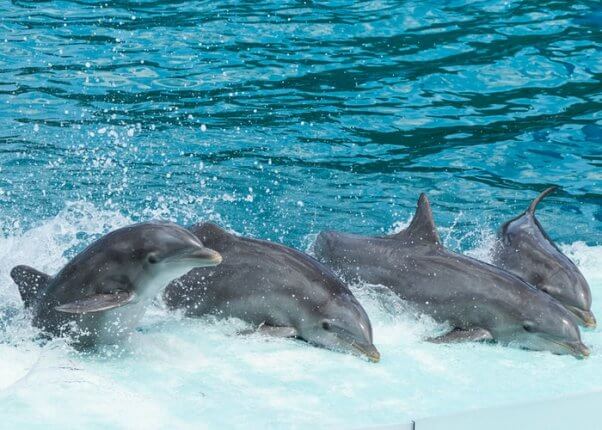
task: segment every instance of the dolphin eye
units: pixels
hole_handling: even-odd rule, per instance
[[[526,332],[533,333],[535,331],[532,323],[531,323],[528,322],[523,324],[523,328]]]
[[[532,276],[532,279],[530,283],[533,285],[537,285],[537,286],[541,285],[541,287],[545,287],[542,285],[545,280],[541,274],[537,273]]]
[[[331,326],[329,322],[325,321],[322,324],[322,328],[327,331],[329,331],[331,328]]]
[[[154,264],[158,263],[158,258],[156,254],[154,253],[150,253],[147,258],[147,260],[150,264]]]

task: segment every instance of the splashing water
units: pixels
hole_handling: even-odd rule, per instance
[[[63,339],[40,342],[8,273],[14,264],[28,264],[53,274],[78,251],[101,234],[129,223],[158,217],[185,224],[210,219],[243,234],[308,249],[320,230],[333,229],[362,234],[383,234],[407,223],[420,192],[428,192],[445,246],[488,261],[497,227],[526,208],[536,193],[552,183],[561,186],[537,211],[546,230],[581,267],[593,290],[593,311],[602,316],[600,153],[602,97],[601,15],[599,2],[535,0],[400,1],[128,2],[0,0],[0,416],[2,428],[343,428],[376,425],[509,402],[519,402],[602,388],[601,329],[583,331],[584,341],[593,349],[590,359],[580,360],[489,345],[432,345],[421,340],[445,329],[414,311],[381,286],[352,285],[371,318],[382,362],[375,364],[289,340],[235,335],[241,321],[191,320],[154,305],[127,346],[78,355]]]
[[[584,340],[594,351],[588,361],[491,345],[468,344],[448,346],[431,344],[422,340],[446,328],[419,314],[384,287],[369,285],[352,285],[353,290],[369,314],[374,325],[375,341],[383,356],[377,365],[354,357],[315,348],[299,341],[267,338],[259,335],[236,336],[245,325],[239,320],[189,319],[176,312],[169,312],[158,302],[149,310],[139,329],[125,346],[107,347],[97,354],[76,353],[62,338],[43,344],[36,340],[36,332],[21,309],[16,288],[6,275],[14,263],[30,262],[53,274],[78,245],[131,221],[117,213],[96,209],[91,204],[73,203],[56,216],[27,231],[16,230],[0,240],[1,284],[4,319],[0,339],[0,414],[7,429],[39,423],[49,427],[132,428],[304,428],[316,425],[320,428],[388,424],[416,418],[511,402],[534,400],[597,389],[602,385],[602,331],[585,331]],[[602,290],[602,272],[596,263],[602,256],[602,247],[577,242],[562,248],[580,266],[596,294]],[[469,253],[486,256],[491,239]],[[602,306],[594,300],[594,311],[602,315]]]

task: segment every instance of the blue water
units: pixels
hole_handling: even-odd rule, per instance
[[[317,428],[377,425],[480,407],[602,389],[602,329],[583,333],[594,354],[587,361],[484,345],[429,345],[420,339],[443,329],[375,285],[352,286],[372,318],[382,362],[377,365],[291,341],[232,336],[242,323],[188,320],[155,305],[128,348],[94,356],[79,356],[60,339],[42,347],[32,340],[36,333],[22,312],[17,290],[7,274],[13,265],[24,262],[53,273],[88,242],[110,229],[140,220],[162,218],[187,223],[209,218],[242,234],[280,241],[307,250],[320,229],[336,229],[368,234],[389,231],[408,221],[420,191],[428,192],[447,246],[487,260],[497,226],[526,207],[537,191],[554,183],[562,188],[543,203],[538,213],[549,234],[577,261],[592,286],[595,312],[602,315],[602,129],[602,9],[598,2],[506,1],[230,2],[0,1],[0,391],[0,416],[4,426],[118,428]]]

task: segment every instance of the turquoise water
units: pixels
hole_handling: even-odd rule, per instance
[[[373,364],[292,341],[232,336],[242,323],[187,320],[156,305],[148,314],[130,346],[96,356],[78,356],[61,339],[41,347],[36,341],[8,272],[13,265],[26,262],[53,273],[88,242],[108,230],[140,219],[163,218],[185,223],[209,218],[242,234],[275,240],[307,250],[320,229],[336,229],[368,234],[396,229],[409,219],[420,191],[428,192],[446,245],[487,260],[495,231],[503,221],[523,210],[538,190],[554,183],[562,188],[539,208],[541,223],[582,268],[593,289],[594,311],[602,316],[602,189],[602,9],[598,2],[493,1],[381,2],[186,2],[0,1],[0,384],[0,415],[5,425],[56,428],[78,425],[101,428],[266,428],[349,427],[391,423],[467,409],[602,389],[602,329],[583,333],[594,354],[585,361],[486,345],[434,346],[420,340],[442,329],[375,285],[352,286],[372,318],[382,363]]]

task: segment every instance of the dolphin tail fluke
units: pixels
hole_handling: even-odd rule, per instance
[[[537,206],[541,200],[551,193],[553,192],[558,188],[555,186],[553,186],[546,189],[537,196],[532,202],[528,208],[526,212],[531,215],[534,215]]]
[[[11,270],[10,275],[18,287],[24,306],[27,308],[31,307],[35,301],[40,291],[44,290],[52,278],[51,276],[25,265],[20,265],[15,267]]]
[[[410,241],[414,242],[419,241],[424,241],[437,244],[441,244],[437,231],[432,213],[431,206],[426,194],[422,193],[419,198],[415,214],[408,228],[393,236],[405,241]]]

